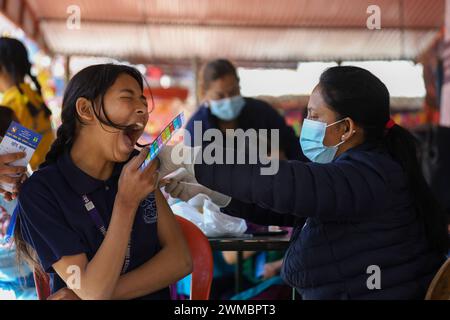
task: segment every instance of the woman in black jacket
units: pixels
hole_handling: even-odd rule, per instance
[[[385,85],[371,73],[361,68],[347,66],[330,68],[322,74],[318,85],[312,92],[308,106],[308,116],[303,125],[300,143],[304,153],[312,162],[281,161],[276,175],[260,175],[261,165],[201,164],[181,164],[185,169],[193,175],[171,180],[166,190],[184,200],[200,192],[208,194],[221,205],[224,212],[259,223],[274,224],[296,224],[290,247],[286,253],[282,273],[284,280],[298,290],[304,299],[423,299],[431,279],[444,260],[449,245],[445,217],[424,179],[417,157],[416,142],[412,135],[390,119],[389,93]],[[169,147],[160,156],[163,173],[179,168],[173,163]],[[194,183],[194,177],[204,187]]]

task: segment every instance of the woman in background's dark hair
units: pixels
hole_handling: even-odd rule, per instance
[[[379,79],[367,70],[352,66],[344,67],[331,67],[321,75],[319,84],[323,98],[330,107],[339,114],[339,119],[350,117],[359,126],[363,128],[366,142],[375,143],[385,148],[389,153],[402,167],[405,171],[415,207],[418,216],[424,222],[428,239],[433,247],[442,252],[448,252],[448,236],[445,212],[440,206],[424,178],[419,160],[419,145],[417,140],[407,129],[395,124],[387,131],[385,125],[390,119],[390,96],[387,88]]]
[[[239,79],[235,66],[228,60],[224,59],[217,59],[211,61],[204,65],[201,71],[200,83],[200,87],[202,95],[207,91],[213,81],[220,79],[228,75],[234,76],[238,83]]]

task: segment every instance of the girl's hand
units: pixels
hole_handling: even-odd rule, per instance
[[[139,205],[142,200],[143,200],[152,192],[157,188],[158,180],[158,168],[159,164],[157,159],[153,161],[143,170],[139,169],[149,151],[148,147],[141,150],[140,154],[136,156],[123,167],[118,184],[118,192],[117,197],[123,204],[134,207]]]

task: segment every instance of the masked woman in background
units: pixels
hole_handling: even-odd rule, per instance
[[[226,129],[242,129],[245,131],[251,129],[257,130],[262,129],[268,130],[268,137],[270,137],[270,131],[274,129],[279,130],[280,142],[279,150],[280,158],[292,160],[307,160],[302,154],[293,129],[287,125],[283,117],[271,106],[267,103],[261,100],[241,96],[239,80],[236,68],[230,61],[222,59],[218,59],[208,62],[202,69],[200,80],[200,91],[203,102],[197,111],[191,118],[186,125],[186,130],[190,133],[191,139],[189,144],[193,146],[198,145],[197,140],[203,144],[202,137],[195,136],[199,133],[203,136],[204,132],[209,129],[219,129],[225,137]],[[201,125],[202,131],[197,132],[194,130],[196,122]]]

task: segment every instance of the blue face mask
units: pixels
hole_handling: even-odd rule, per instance
[[[245,104],[245,101],[243,97],[239,95],[233,97],[219,100],[210,100],[210,107],[211,113],[217,117],[222,120],[228,121],[233,120],[237,118],[241,112]]]
[[[322,163],[328,163],[333,160],[340,145],[346,141],[342,141],[334,146],[325,146],[323,143],[326,131],[326,128],[336,124],[345,120],[346,119],[342,119],[333,123],[329,125],[323,122],[305,119],[302,127],[300,138],[300,144],[303,152],[305,156],[313,162]]]

